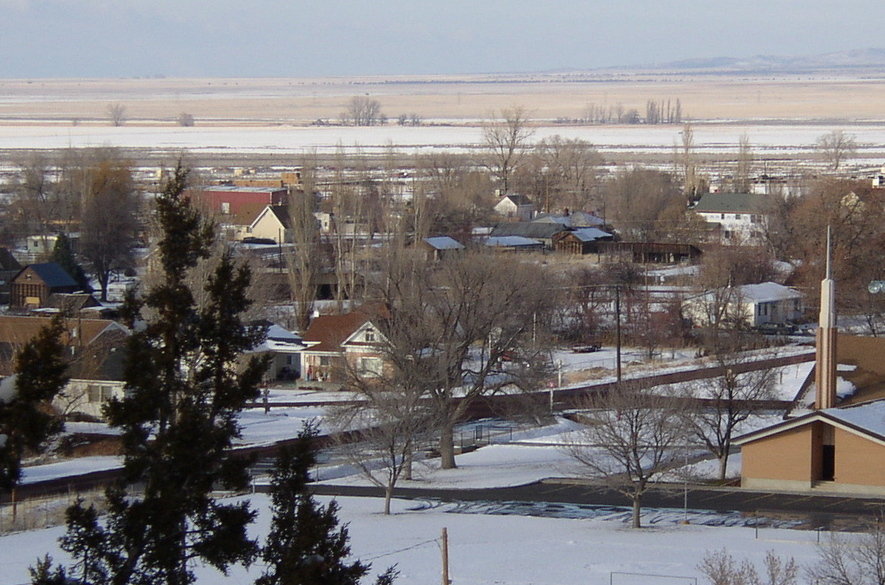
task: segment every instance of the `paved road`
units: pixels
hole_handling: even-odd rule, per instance
[[[813,495],[761,492],[734,487],[717,487],[689,485],[688,505],[690,509],[723,512],[738,512],[745,515],[782,520],[795,520],[806,528],[844,528],[861,527],[866,522],[885,515],[885,498],[848,497],[841,495]],[[433,499],[445,501],[542,502],[625,507],[630,503],[623,495],[607,487],[578,480],[554,479],[516,487],[477,489],[444,489],[396,488],[395,497],[409,499]],[[643,507],[683,509],[684,488],[680,485],[669,485],[652,487],[643,498]],[[374,487],[312,485],[313,492],[320,495],[383,497],[383,491]]]

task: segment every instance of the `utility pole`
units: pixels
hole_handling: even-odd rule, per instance
[[[448,543],[447,528],[443,526],[442,531],[441,540],[442,562],[442,585],[450,585],[448,565]]]

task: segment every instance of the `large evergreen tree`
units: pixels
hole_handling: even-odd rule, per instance
[[[245,366],[236,367],[241,354],[259,341],[262,333],[245,326],[239,317],[249,304],[245,291],[251,278],[247,267],[236,267],[229,255],[224,255],[205,285],[206,299],[199,307],[187,282],[188,273],[208,255],[214,228],[199,215],[183,194],[188,172],[178,167],[156,200],[157,219],[162,232],[158,247],[161,278],[140,298],[130,295],[123,311],[135,332],[128,342],[125,397],[110,402],[105,412],[111,425],[120,429],[125,457],[123,479],[107,490],[108,512],[102,523],[78,502],[69,512],[68,535],[63,543],[76,560],[80,583],[183,585],[194,582],[192,566],[196,559],[224,571],[232,564],[251,562],[258,548],[248,537],[245,529],[254,516],[247,503],[223,505],[212,497],[213,489],[243,489],[249,484],[244,462],[230,456],[229,449],[240,431],[235,417],[248,401],[258,397],[258,387],[267,364],[264,359],[251,358]]]
[[[347,527],[339,525],[337,504],[333,501],[325,506],[318,504],[308,491],[309,470],[317,462],[313,444],[316,434],[312,426],[306,426],[292,447],[282,449],[277,459],[271,486],[273,519],[261,557],[266,564],[265,572],[256,580],[256,585],[357,585],[371,567],[359,561],[348,562],[350,551]],[[380,575],[375,585],[390,585],[397,572],[392,568]]]
[[[91,293],[93,289],[90,284],[89,279],[81,265],[77,262],[73,251],[70,239],[66,234],[60,233],[56,240],[50,260],[58,264],[74,279],[84,292]]]
[[[65,374],[67,366],[63,358],[62,338],[64,329],[61,317],[56,317],[33,339],[24,345],[16,357],[14,385],[10,386],[6,392],[0,392],[0,492],[13,490],[21,478],[21,459],[27,450],[39,450],[47,439],[63,429],[62,421],[46,408],[47,403],[64,387],[68,379]]]

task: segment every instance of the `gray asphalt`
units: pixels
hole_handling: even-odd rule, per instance
[[[800,528],[817,529],[861,529],[877,519],[885,517],[885,498],[822,494],[780,493],[753,491],[735,487],[715,487],[699,485],[688,485],[688,510],[736,513],[747,518],[750,525],[757,520],[763,525],[775,522],[790,522]],[[428,499],[446,502],[537,502],[613,507],[627,507],[631,504],[626,497],[615,490],[605,486],[583,481],[567,479],[553,479],[515,487],[475,489],[446,489],[396,488],[393,497],[407,499]],[[643,508],[683,510],[684,501],[684,485],[669,484],[651,487],[642,498]],[[318,495],[373,497],[384,497],[381,488],[354,486],[312,485],[311,490]]]

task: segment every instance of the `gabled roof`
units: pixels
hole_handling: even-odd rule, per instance
[[[885,446],[885,400],[875,401],[842,408],[831,408],[812,412],[805,415],[752,432],[735,439],[735,444],[742,445],[773,436],[785,431],[797,428],[814,422],[821,421],[866,438]]]
[[[761,213],[764,209],[764,204],[767,196],[758,194],[736,193],[705,193],[692,210],[701,213]]]
[[[550,239],[555,234],[566,230],[567,228],[561,224],[555,223],[514,222],[502,223],[495,226],[490,234],[491,237],[514,236],[519,236],[527,238],[546,239]]]
[[[340,352],[342,344],[365,323],[369,321],[369,317],[365,314],[358,312],[352,312],[341,315],[322,315],[313,319],[303,336],[303,340],[308,347],[308,351],[315,352]]]
[[[536,240],[520,236],[494,236],[488,238],[485,243],[486,246],[493,247],[533,247],[542,246],[543,244]]]
[[[8,271],[19,270],[22,268],[21,264],[17,261],[8,249],[4,247],[0,247],[0,270]]]
[[[52,262],[27,265],[15,277],[16,278],[27,269],[31,269],[48,287],[53,288],[79,287],[78,283],[57,263]]]
[[[101,303],[90,294],[86,293],[51,293],[46,301],[45,308],[50,308],[59,309],[71,313],[75,313],[85,308],[102,307]]]
[[[435,250],[454,250],[463,249],[464,245],[449,236],[437,236],[433,237],[424,238],[423,241]]]
[[[65,320],[65,332],[61,341],[65,345],[74,347],[82,345],[87,352],[90,346],[100,340],[96,361],[90,359],[90,363],[103,363],[109,350],[104,344],[106,340],[113,347],[129,332],[126,328],[112,320],[72,318]],[[0,316],[0,375],[9,375],[14,367],[12,360],[17,350],[24,344],[36,337],[40,330],[50,322],[50,318],[18,316]],[[114,335],[104,336],[115,331],[119,336]]]
[[[744,300],[758,302],[769,302],[801,298],[801,293],[789,287],[773,282],[764,282],[764,283],[744,285],[740,286],[740,295]]]
[[[291,215],[290,217],[288,206],[284,205],[274,205],[272,206],[268,206],[265,211],[272,213],[285,229],[292,229]],[[263,213],[258,217],[260,218]]]
[[[533,205],[531,199],[524,195],[520,194],[509,194],[502,197],[501,201],[505,200],[509,200],[513,203],[518,206]]]
[[[606,232],[594,227],[589,227],[585,228],[579,228],[570,233],[583,242],[588,242],[595,241],[600,239],[612,237],[612,234]]]
[[[743,302],[761,303],[795,299],[800,299],[803,295],[794,289],[774,282],[766,282],[757,284],[743,285],[738,286],[735,298]],[[698,295],[691,297],[691,299],[700,299],[714,296],[716,291],[707,291]]]
[[[580,211],[573,211],[567,215],[549,214],[540,214],[532,220],[533,222],[544,223],[558,223],[567,227],[575,228],[588,227],[596,227],[604,225],[604,220],[591,213]]]

